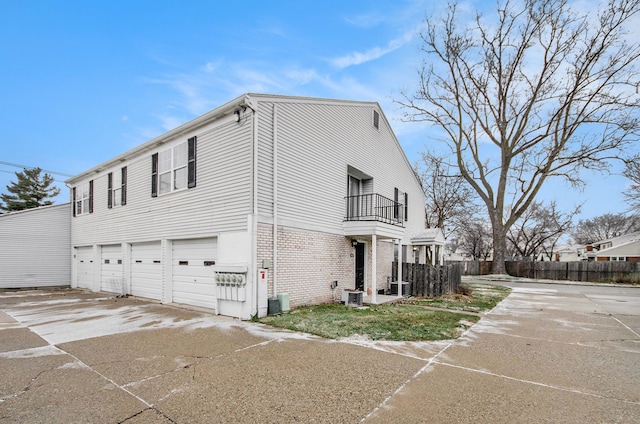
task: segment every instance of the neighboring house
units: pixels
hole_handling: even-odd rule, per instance
[[[423,190],[378,103],[247,94],[68,180],[74,205],[72,222],[73,270],[72,286],[209,308],[220,314],[246,319],[267,314],[268,299],[277,295],[288,296],[291,307],[339,300],[343,289],[359,289],[371,294],[374,304],[378,290],[388,288],[395,251],[399,251],[400,261],[414,261],[405,251],[425,258],[427,247],[419,237],[425,230]]]
[[[617,261],[640,262],[640,232],[636,232],[621,236],[615,237],[590,244],[585,247],[587,257],[589,261]]]
[[[553,261],[560,262],[571,262],[578,261],[587,260],[585,253],[585,245],[562,245],[558,246],[553,254]]]
[[[67,203],[58,205],[46,206],[8,213],[0,215],[0,280],[0,288],[29,288],[59,286],[69,286],[71,281],[71,262],[69,256],[71,248],[71,234],[70,225],[71,205]]]

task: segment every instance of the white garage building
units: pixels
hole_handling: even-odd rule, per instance
[[[69,257],[71,246],[71,205],[67,203],[7,213],[0,215],[0,288],[27,288],[61,286],[69,286],[71,282],[71,261]]]

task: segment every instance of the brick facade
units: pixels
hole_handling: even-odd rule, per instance
[[[278,228],[277,293],[289,293],[291,307],[313,304],[331,303],[341,300],[342,289],[351,289],[355,287],[355,257],[350,238],[339,235],[280,226]],[[391,275],[391,263],[393,259],[393,243],[379,241],[377,248],[377,288],[387,288],[387,277]],[[258,228],[258,263],[265,259],[273,261],[273,225],[260,224]],[[370,287],[371,246],[368,242],[366,265],[366,286]],[[273,297],[273,266],[268,275],[268,295]],[[331,281],[338,281],[336,290],[331,289]]]

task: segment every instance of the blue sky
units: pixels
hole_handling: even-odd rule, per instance
[[[214,108],[243,93],[252,92],[372,101],[380,102],[411,163],[427,145],[433,145],[428,126],[400,122],[400,111],[392,100],[403,90],[415,88],[421,60],[419,34],[425,15],[445,6],[445,2],[401,0],[246,1],[242,2],[149,0],[41,1],[22,0],[0,2],[0,144],[0,192],[15,178],[14,172],[21,169],[6,164],[33,166],[64,174],[77,174]],[[595,182],[582,193],[570,193],[568,187],[557,183],[545,190],[545,199],[557,199],[562,208],[586,201],[581,218],[625,210],[621,195],[626,179],[586,175]],[[61,182],[62,194],[56,201],[65,202],[69,193]],[[60,182],[67,177],[53,174]]]

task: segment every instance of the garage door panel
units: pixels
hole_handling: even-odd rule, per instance
[[[216,303],[215,292],[215,274],[212,266],[206,266],[205,262],[213,263],[217,255],[217,238],[212,238],[192,240],[177,240],[173,242],[172,256],[173,302],[209,308],[215,308]]]
[[[94,264],[93,257],[93,247],[78,247],[76,250],[76,261],[77,287],[87,289],[92,289],[93,283]]]
[[[191,265],[186,266],[182,265],[178,266],[174,273],[178,279],[183,277],[187,278],[192,277],[196,278],[199,277],[213,277],[214,274],[213,267],[207,267],[195,265]]]
[[[123,273],[124,269],[122,261],[122,250],[121,245],[103,245],[101,248],[101,290],[103,291],[120,294],[124,293],[123,280]]]
[[[158,300],[162,299],[162,283],[161,246],[161,242],[149,242],[147,243],[138,243],[132,244],[131,251],[131,295],[138,296]]]

